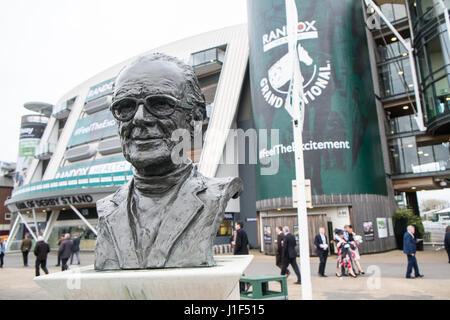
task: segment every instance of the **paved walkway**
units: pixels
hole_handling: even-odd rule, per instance
[[[426,300],[431,299],[450,299],[450,265],[447,260],[447,255],[445,251],[425,251],[417,253],[420,271],[424,274],[426,278],[416,279],[404,279],[406,267],[406,258],[400,250],[371,255],[362,255],[361,260],[366,275],[354,279],[349,277],[336,278],[335,273],[336,256],[330,256],[327,263],[326,272],[330,277],[325,278],[318,277],[316,273],[318,266],[318,258],[311,258],[311,264],[313,295],[314,299],[412,299]],[[13,299],[50,299],[49,295],[32,281],[34,274],[34,257],[30,254],[30,267],[22,267],[22,254],[12,253],[5,256],[5,267],[0,270],[0,300]],[[248,275],[279,274],[280,270],[274,264],[275,257],[264,255],[253,249],[254,260],[244,273]],[[294,284],[296,278],[293,273],[288,279],[289,300],[301,299],[301,286]],[[81,266],[93,264],[93,252],[81,253]],[[59,272],[60,268],[54,266],[56,262],[56,254],[50,253],[48,261],[50,273]]]
[[[417,257],[420,271],[426,277],[417,279],[405,279],[407,260],[405,255],[399,250],[384,253],[361,256],[361,263],[366,274],[356,278],[346,277],[337,278],[335,274],[336,256],[328,257],[326,269],[327,278],[321,278],[317,274],[319,259],[315,257],[311,257],[311,265],[313,296],[314,300],[331,299],[392,299],[424,300],[433,299],[450,299],[450,266],[445,250],[435,251],[426,251],[418,252]],[[258,254],[253,262],[245,272],[249,274],[270,274],[279,273],[279,269],[274,264],[274,257]],[[301,299],[301,286],[294,284],[296,277],[291,269],[291,276],[287,279],[289,299]]]

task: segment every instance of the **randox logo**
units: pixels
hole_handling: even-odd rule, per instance
[[[319,62],[321,57],[310,54],[306,49],[309,41],[318,40],[320,39],[317,21],[312,20],[310,21],[299,21],[297,27],[297,53],[296,58],[300,61],[302,74],[304,78],[304,94],[303,99],[305,105],[313,101],[322,94],[329,84],[331,73],[331,66],[330,61]],[[275,108],[280,108],[285,105],[285,100],[287,96],[292,75],[292,61],[288,52],[272,64],[266,72],[266,76],[260,80],[261,93],[266,103]],[[288,43],[288,27],[285,25],[267,33],[262,36],[263,53],[272,55],[274,50],[279,50],[281,53],[287,51]]]
[[[86,100],[89,101],[101,96],[108,94],[112,92],[115,79],[116,78],[112,78],[90,88],[89,92],[88,92]]]
[[[32,135],[32,134],[34,130],[34,128],[21,128],[20,134],[22,135],[20,136],[27,135]]]

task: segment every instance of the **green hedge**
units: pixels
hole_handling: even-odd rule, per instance
[[[405,218],[407,221],[407,225],[416,225],[416,228],[417,226],[419,232],[424,236],[425,235],[424,226],[423,226],[421,217],[414,214],[412,209],[404,208],[402,209],[398,209],[395,213],[393,217],[394,227],[396,222],[396,221],[401,218]]]

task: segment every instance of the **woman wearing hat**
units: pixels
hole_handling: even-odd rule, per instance
[[[356,278],[355,274],[352,267],[352,258],[354,247],[351,243],[347,242],[344,238],[344,234],[343,230],[338,230],[336,234],[337,234],[338,244],[337,242],[338,255],[336,273],[337,278],[342,276],[341,269],[347,270],[348,274],[354,278]]]

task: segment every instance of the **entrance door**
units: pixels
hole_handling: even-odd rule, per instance
[[[313,215],[308,215],[308,229],[309,233],[310,251],[310,255],[317,255],[316,251],[316,247],[314,245],[314,240],[316,235],[319,234],[319,228],[323,227],[324,229],[325,227],[325,234],[328,234],[328,228],[327,215],[325,214],[317,214]]]
[[[335,253],[335,249],[334,245],[331,245],[334,238],[333,225],[331,221],[329,221],[328,224],[328,240],[330,244],[329,248],[330,250],[330,255],[336,254]]]
[[[297,238],[298,226],[298,222],[297,215],[279,215],[281,216],[262,217],[262,226],[263,234],[265,230],[266,232],[265,238],[263,235],[264,247],[264,253],[269,254],[275,254],[276,246],[274,243],[277,237],[275,230],[276,226],[288,226],[292,234],[294,234]],[[326,231],[326,234],[328,234],[328,227],[326,214],[318,214],[314,215],[308,215],[308,233],[310,246],[310,255],[316,255],[316,249],[314,245],[314,240],[315,236],[319,233],[319,228],[324,227]],[[296,249],[298,250],[298,246]]]

